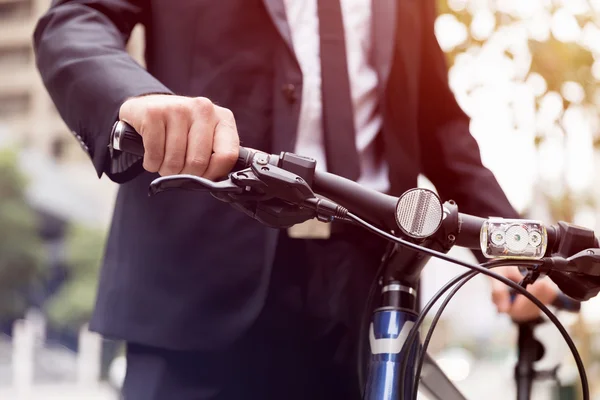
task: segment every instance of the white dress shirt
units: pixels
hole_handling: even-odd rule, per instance
[[[375,157],[375,139],[382,126],[382,117],[377,108],[378,102],[377,87],[378,81],[376,72],[369,62],[371,42],[371,0],[340,0],[344,26],[348,68],[356,134],[356,143],[361,171],[361,175],[358,182],[373,189],[385,192],[389,189],[388,168],[382,157]],[[293,46],[303,74],[302,99],[295,153],[316,159],[318,170],[326,170],[326,164],[322,122],[320,46],[317,7],[317,0],[285,0],[286,11],[292,37]]]

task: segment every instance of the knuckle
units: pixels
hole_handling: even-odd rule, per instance
[[[144,155],[143,162],[143,166],[147,171],[152,172],[157,172],[161,166],[162,160],[162,154],[154,149],[147,149]]]
[[[177,174],[178,173],[182,170],[184,162],[179,158],[171,157],[173,158],[166,159],[161,167],[161,170],[163,170],[173,174]]]
[[[150,148],[154,147],[154,143],[156,139],[156,135],[151,133],[155,132],[155,130],[151,128],[157,123],[148,118],[147,118],[142,121],[140,125],[139,134],[143,137],[144,145],[146,151]]]
[[[209,99],[202,97],[198,97],[193,99],[193,104],[192,106],[194,110],[200,117],[204,118],[208,118],[213,116],[215,111],[214,110],[214,105]]]
[[[159,168],[157,164],[150,161],[144,160],[143,165],[144,170],[145,170],[149,172],[155,173],[159,171]]]
[[[142,99],[141,97],[129,97],[123,102],[121,106],[121,110],[132,111],[130,110],[136,109],[143,108],[144,104],[146,104]]]
[[[222,114],[222,119],[231,123],[233,123],[235,122],[235,118],[234,114],[230,109],[226,108],[222,108],[221,112]]]
[[[236,162],[239,155],[239,151],[236,149],[232,149],[219,153],[219,157],[224,163],[229,164],[233,164]]]
[[[170,106],[169,111],[170,115],[176,118],[181,119],[186,119],[188,116],[190,112],[189,108],[183,103],[175,103]]]
[[[162,141],[164,136],[164,124],[161,120],[154,121],[148,120],[144,120],[141,124],[139,132],[143,139],[144,149],[145,147],[145,153],[150,155],[150,157],[155,158],[162,157],[163,150],[161,146]]]
[[[189,158],[186,162],[187,166],[191,169],[195,171],[199,171],[200,170],[204,171],[207,167],[210,160],[206,157],[201,156],[197,155],[199,156],[193,156]]]
[[[237,132],[237,129],[235,121],[232,117],[232,119],[226,118],[221,118],[219,121],[219,125],[226,128],[227,130]]]
[[[128,119],[128,118],[132,113],[132,105],[128,102],[124,102],[119,109],[119,119]]]
[[[157,105],[153,104],[150,104],[145,107],[144,116],[146,121],[150,122],[154,122],[163,118],[163,108]]]
[[[150,147],[148,147],[145,152],[144,159],[144,161],[148,161],[154,165],[156,164],[159,166],[162,160],[163,156],[161,152],[154,146]]]

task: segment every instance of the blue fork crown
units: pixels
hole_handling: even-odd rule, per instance
[[[402,389],[404,393],[404,398],[411,398],[414,375],[416,353],[420,346],[419,340],[414,341],[414,345],[409,349],[403,347],[417,317],[416,314],[407,310],[379,310],[374,313],[372,323],[369,329],[370,358],[367,382],[365,389],[364,400],[399,400]],[[400,378],[402,359],[409,356],[407,372],[403,382]]]

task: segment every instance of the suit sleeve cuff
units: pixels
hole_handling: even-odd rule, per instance
[[[142,161],[141,157],[120,152],[114,153],[112,157],[109,149],[110,135],[113,125],[118,119],[119,111],[122,104],[129,98],[155,94],[160,94],[171,95],[174,93],[158,83],[156,86],[149,87],[145,90],[139,88],[136,93],[126,96],[122,96],[117,100],[112,102],[111,106],[112,112],[102,125],[102,131],[95,138],[94,149],[92,160],[99,179],[104,173],[112,180],[117,183],[124,183],[134,178],[143,172]]]

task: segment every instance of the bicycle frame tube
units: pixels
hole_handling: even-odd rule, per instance
[[[422,391],[428,394],[428,398],[442,400],[465,400],[465,398],[452,382],[445,374],[433,359],[427,354],[424,363],[424,367],[420,379],[420,387]]]
[[[409,348],[405,346],[406,339],[413,327],[418,314],[419,307],[417,295],[420,272],[430,258],[406,249],[399,250],[396,246],[384,257],[385,271],[382,282],[380,307],[374,310],[369,328],[369,338],[370,358],[363,400],[395,400],[412,398],[416,356],[420,350],[420,341],[416,340]],[[426,357],[421,382],[427,393],[435,399],[452,400],[466,400],[430,357]],[[448,251],[453,243],[453,238],[447,243],[446,238],[452,238],[445,229],[441,229],[439,237],[425,245],[438,250]],[[402,361],[408,356],[408,363],[404,380],[401,376]]]
[[[420,349],[420,342],[416,341],[410,348],[404,346],[407,337],[412,328],[417,317],[416,311],[411,309],[398,307],[397,309],[386,307],[374,311],[369,329],[370,360],[368,368],[368,374],[363,400],[397,400],[401,398],[401,391],[404,391],[404,399],[410,399],[413,389],[413,379],[415,372],[415,359]],[[425,363],[421,379],[421,385],[430,398],[442,400],[465,400],[465,398],[430,356],[426,356]],[[403,381],[401,375],[401,365],[404,357],[409,357],[406,377]],[[398,284],[393,284],[388,286],[396,285],[397,290],[410,291],[415,298],[412,303],[416,305],[416,291]]]
[[[377,310],[373,316],[373,321],[370,327],[369,338],[371,353],[365,396],[364,400],[396,400],[400,398],[400,390],[404,391],[405,398],[409,398],[412,392],[413,376],[410,371],[414,371],[414,362],[419,346],[418,342],[410,349],[404,348],[404,344],[408,335],[412,328],[417,317],[415,312],[398,310]],[[400,375],[402,357],[410,357],[407,378],[402,383]]]

